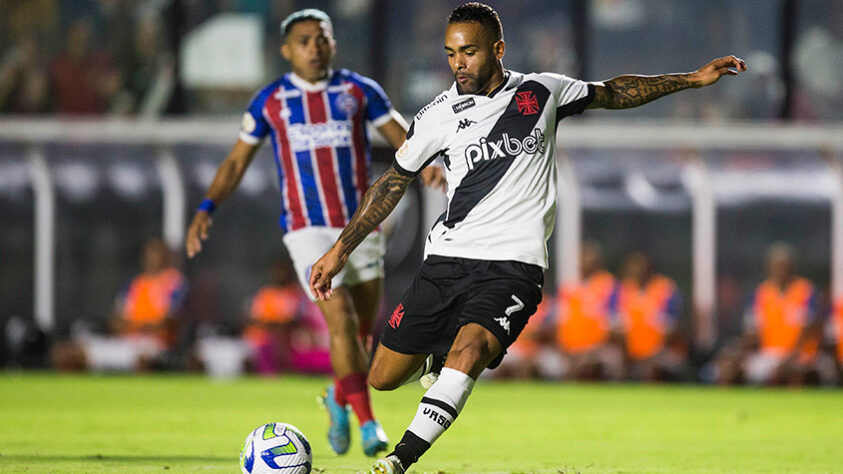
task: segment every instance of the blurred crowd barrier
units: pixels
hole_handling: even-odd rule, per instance
[[[255,89],[287,70],[279,54],[279,21],[298,8],[314,7],[326,10],[333,19],[338,50],[335,66],[352,69],[379,81],[400,111],[410,116],[453,82],[442,48],[445,18],[462,0],[405,1],[401,0],[213,0],[10,0],[0,3],[0,113],[113,115],[151,117],[169,114],[240,112]],[[735,53],[751,65],[746,77],[729,88],[712,88],[623,113],[628,117],[691,119],[706,121],[789,119],[803,121],[843,121],[843,4],[835,0],[728,0],[666,2],[655,0],[526,0],[496,4],[503,24],[507,47],[504,66],[523,72],[552,71],[594,82],[627,73],[650,74],[691,71],[715,57]]]
[[[297,316],[271,316],[253,321],[250,302],[273,279],[266,276],[272,261],[285,258],[277,222],[280,207],[276,166],[269,150],[262,149],[234,196],[217,210],[212,235],[197,258],[186,261],[183,251],[184,230],[192,209],[199,203],[237,132],[237,120],[0,120],[0,319],[4,329],[3,364],[15,366],[43,365],[51,343],[120,332],[115,324],[133,281],[144,272],[143,248],[150,239],[161,239],[171,253],[170,265],[184,277],[184,290],[178,292],[177,331],[166,346],[176,354],[163,366],[180,369],[201,366],[203,339],[245,337],[224,349],[233,354],[263,353],[266,358],[252,367],[291,368],[293,354],[275,360],[278,342],[269,343],[268,334],[279,334],[259,324],[297,321],[318,350],[321,330],[304,309],[296,309]],[[550,263],[546,317],[534,318],[552,327],[561,316],[557,292],[583,281],[580,259],[584,241],[598,243],[606,270],[621,282],[634,270],[627,269],[630,254],[646,254],[651,272],[670,279],[671,295],[655,316],[662,342],[674,341],[683,366],[677,377],[696,380],[704,367],[710,375],[724,348],[759,324],[746,322],[757,286],[769,278],[769,246],[783,241],[792,249],[793,273],[811,282],[810,312],[798,310],[800,325],[823,333],[818,342],[829,355],[838,347],[843,268],[843,130],[838,126],[784,126],[741,124],[718,126],[571,120],[557,134],[560,189],[556,232],[549,242]],[[442,193],[414,185],[384,227],[388,239],[386,289],[380,314],[388,316],[420,264],[425,233],[445,204]],[[374,147],[374,172],[377,176],[392,159],[383,142]],[[623,314],[613,309],[606,333],[617,332]],[[318,365],[319,355],[305,364]]]

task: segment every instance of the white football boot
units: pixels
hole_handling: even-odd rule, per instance
[[[404,474],[405,470],[396,455],[389,455],[384,458],[377,460],[370,470],[370,474]]]

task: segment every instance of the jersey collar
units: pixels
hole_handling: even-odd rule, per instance
[[[330,80],[334,74],[334,70],[330,68],[327,72],[326,78],[315,83],[310,83],[293,72],[289,72],[288,76],[291,83],[298,88],[310,92],[316,92],[325,90]]]

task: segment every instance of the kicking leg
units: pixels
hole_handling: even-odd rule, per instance
[[[497,337],[479,324],[470,323],[460,328],[446,359],[445,364],[438,379],[427,391],[422,399],[415,416],[395,449],[385,459],[379,460],[371,470],[375,473],[402,473],[424,453],[428,450],[433,442],[452,424],[463,408],[478,376],[501,352],[502,346]]]

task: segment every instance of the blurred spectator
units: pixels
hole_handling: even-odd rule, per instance
[[[507,67],[523,72],[551,72],[573,76],[577,75],[577,68],[571,15],[573,4],[570,0],[528,0],[524,2],[502,3],[496,7],[504,22],[505,40],[508,47],[515,46],[508,50],[505,59]],[[539,10],[542,15],[535,15]],[[529,46],[522,51],[522,46]]]
[[[684,367],[687,349],[678,327],[681,308],[681,297],[676,284],[671,278],[656,273],[650,256],[643,252],[634,252],[626,257],[623,267],[623,278],[618,292],[616,325],[617,337],[621,337],[624,342],[625,352],[626,374],[629,379],[647,381],[676,380],[681,377]]]
[[[59,0],[5,0],[0,3],[0,46],[6,39],[23,38],[29,36],[48,38],[54,37],[59,21]]]
[[[53,362],[58,370],[79,370],[85,368],[96,370],[147,370],[164,367],[166,352],[173,348],[176,336],[177,322],[187,288],[186,279],[174,266],[171,252],[163,241],[156,238],[146,242],[143,248],[141,261],[142,272],[131,280],[124,294],[119,297],[111,323],[111,331],[116,337],[104,337],[81,333],[74,341],[57,344],[53,349]]]
[[[64,12],[71,18],[85,17],[89,20],[98,43],[104,45],[108,52],[108,56],[120,77],[121,85],[125,84],[135,67],[133,59],[133,37],[137,28],[138,18],[136,11],[141,8],[150,9],[159,7],[161,0],[155,0],[144,2],[133,0],[74,0],[77,5],[71,12]],[[115,101],[120,102],[119,96]]]
[[[748,80],[734,87],[732,92],[734,103],[729,118],[741,120],[762,120],[769,119],[779,116],[780,111],[785,92],[785,87],[779,62],[773,54],[767,51],[758,50],[749,52],[743,58],[753,67],[748,70]]]
[[[54,61],[50,70],[50,85],[55,103],[55,111],[64,114],[101,114],[108,111],[112,101],[121,86],[120,76],[107,49],[93,47],[94,31],[90,20],[82,18],[74,21],[68,29],[64,50]]]
[[[816,288],[809,280],[796,274],[796,262],[793,249],[785,243],[775,243],[768,249],[766,262],[768,278],[756,288],[745,317],[745,333],[742,339],[728,344],[717,357],[716,364],[717,382],[724,384],[744,382],[755,384],[789,384],[794,385],[820,381],[822,371],[828,374],[828,368],[821,369],[819,354],[821,323],[819,315],[819,298]]]
[[[49,89],[46,66],[43,62],[44,54],[33,35],[24,37],[7,52],[0,60],[0,113],[17,113],[24,114],[46,112],[49,107]]]
[[[150,12],[142,15],[135,29],[130,67],[126,68],[125,90],[127,102],[123,103],[124,111],[144,117],[151,117],[158,116],[165,112],[172,96],[176,84],[174,55],[166,48],[162,21],[156,12]]]
[[[794,70],[797,81],[797,91],[795,113],[796,118],[819,120],[843,120],[843,85],[840,80],[843,75],[843,4],[838,0],[813,0],[802,5],[802,17],[807,20],[794,44]]]
[[[386,89],[401,91],[394,96],[399,109],[414,113],[453,83],[453,76],[442,61],[444,53],[442,49],[442,18],[446,18],[453,6],[440,2],[408,3],[394,10],[400,16],[393,19],[394,24],[403,25],[394,29],[398,34],[393,34],[389,44],[391,60]],[[405,54],[413,50],[413,54]]]
[[[747,55],[772,57],[777,54],[781,37],[779,28],[770,26],[781,24],[782,2],[760,2],[752,0],[724,0],[713,2],[663,2],[648,0],[594,0],[587,2],[590,19],[587,36],[588,48],[584,59],[590,79],[604,79],[633,71],[664,70],[679,72],[701,65],[705,58],[724,50],[738,51],[738,56],[748,59]],[[775,119],[780,107],[781,92],[778,78],[769,77],[768,72],[779,73],[778,68],[765,67],[759,74],[751,73],[754,80],[716,90],[700,90],[689,96],[675,96],[646,108],[634,109],[623,113],[628,117],[639,116],[669,119],[687,119],[711,122],[749,118]],[[754,62],[748,61],[752,72],[756,67]],[[596,118],[605,114],[591,112]]]
[[[563,358],[565,370],[565,378],[580,380],[616,380],[622,377],[622,353],[618,346],[609,342],[612,315],[615,311],[619,294],[619,287],[616,278],[604,268],[602,248],[598,243],[591,241],[583,243],[580,256],[580,264],[582,279],[580,283],[561,286],[559,292],[559,307],[555,338]]]
[[[251,347],[254,367],[257,372],[263,374],[270,374],[286,371],[331,374],[331,369],[328,348],[328,334],[327,327],[317,308],[305,295],[298,284],[291,263],[288,259],[277,259],[269,269],[270,284],[263,287],[252,298],[249,305],[249,323],[242,335]]]
[[[174,267],[172,254],[164,242],[156,238],[145,242],[142,257],[143,272],[133,279],[118,306],[116,316],[111,323],[114,332],[129,338],[148,338],[156,340],[162,349],[171,347],[174,339],[175,317],[181,309],[186,291],[186,281],[183,275]]]

